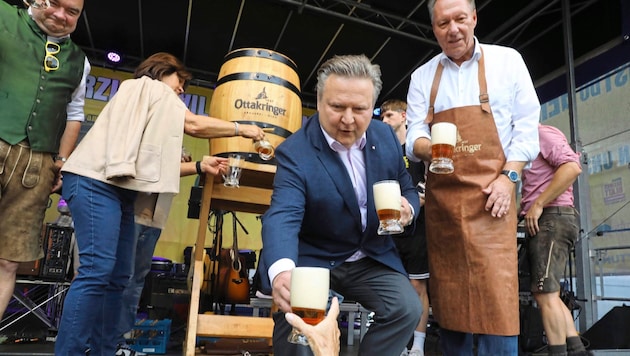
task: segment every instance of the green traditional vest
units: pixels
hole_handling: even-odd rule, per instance
[[[5,1],[0,1],[0,138],[10,144],[15,144],[25,139],[29,141],[31,148],[35,151],[57,153],[61,137],[65,128],[67,117],[66,107],[71,100],[72,94],[79,84],[83,76],[85,55],[81,49],[68,38],[60,43],[60,52],[54,55],[59,59],[59,69],[46,73],[43,64],[46,53],[46,35],[29,16],[26,10],[8,5]]]

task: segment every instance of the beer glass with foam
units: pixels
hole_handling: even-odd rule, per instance
[[[446,122],[441,122],[431,125],[432,160],[429,169],[432,173],[441,174],[448,174],[453,173],[454,169],[452,157],[455,145],[456,145],[457,129],[454,124]]]
[[[377,233],[381,235],[398,234],[403,232],[404,228],[400,222],[401,212],[401,191],[399,183],[397,180],[384,180],[374,183],[373,188],[375,206],[379,220],[379,225]]]
[[[291,281],[290,302],[293,313],[301,317],[307,324],[316,325],[324,319],[329,295],[329,284],[330,274],[329,269],[318,267],[297,267],[292,270]],[[297,330],[294,327],[287,341],[297,344],[308,345],[308,338]]]
[[[241,155],[235,154],[228,154],[228,165],[226,174],[223,175],[224,181],[224,186],[229,187],[239,187],[239,182],[242,171],[242,168],[244,164],[244,159]]]
[[[274,150],[275,152],[273,145],[265,138],[261,139],[263,140],[254,140],[254,147],[258,154],[261,159],[266,161],[272,159],[274,155]]]

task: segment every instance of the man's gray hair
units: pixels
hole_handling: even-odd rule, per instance
[[[382,88],[381,71],[379,65],[371,63],[367,56],[363,55],[347,55],[335,56],[322,64],[317,73],[318,82],[316,87],[318,100],[321,99],[325,83],[328,78],[332,74],[348,78],[363,78],[372,80],[374,90],[373,105],[375,104]]]
[[[427,6],[431,21],[431,23],[433,23],[434,11],[435,4],[437,0],[428,0],[427,5]],[[475,10],[476,9],[475,0],[468,0],[469,3],[471,7],[471,10]]]

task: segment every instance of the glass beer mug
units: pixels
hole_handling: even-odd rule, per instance
[[[326,308],[328,301],[330,280],[330,272],[328,268],[314,267],[296,267],[292,270],[291,277],[291,283],[290,300],[292,312],[302,318],[307,324],[316,325],[325,318]],[[297,330],[293,328],[291,333],[288,338],[288,341],[295,344],[308,345],[308,338]]]
[[[267,160],[271,160],[274,156],[274,150],[275,152],[273,145],[265,138],[261,139],[263,140],[254,140],[254,148],[258,154],[261,159],[267,161]]]
[[[373,190],[375,206],[379,220],[378,235],[398,234],[404,232],[404,228],[400,222],[401,214],[401,191],[399,183],[397,180],[384,180],[373,183]]]
[[[457,129],[454,124],[446,122],[441,122],[432,125],[431,129],[432,157],[431,163],[429,167],[429,171],[436,174],[449,174],[454,172],[453,160],[452,159],[457,137]]]

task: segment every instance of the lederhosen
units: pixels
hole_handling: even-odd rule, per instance
[[[455,331],[483,334],[511,336],[519,334],[519,310],[517,269],[515,195],[512,200],[511,213],[501,218],[494,218],[485,208],[488,196],[482,192],[500,173],[506,161],[493,116],[490,109],[482,50],[478,65],[478,76],[480,92],[480,105],[453,108],[434,114],[433,109],[444,65],[439,64],[433,81],[430,98],[430,108],[427,117],[427,123],[452,122],[458,127],[457,142],[453,159],[455,170],[453,174],[441,175],[428,172],[426,200],[426,220],[430,270],[430,289],[433,312],[440,327]]]

